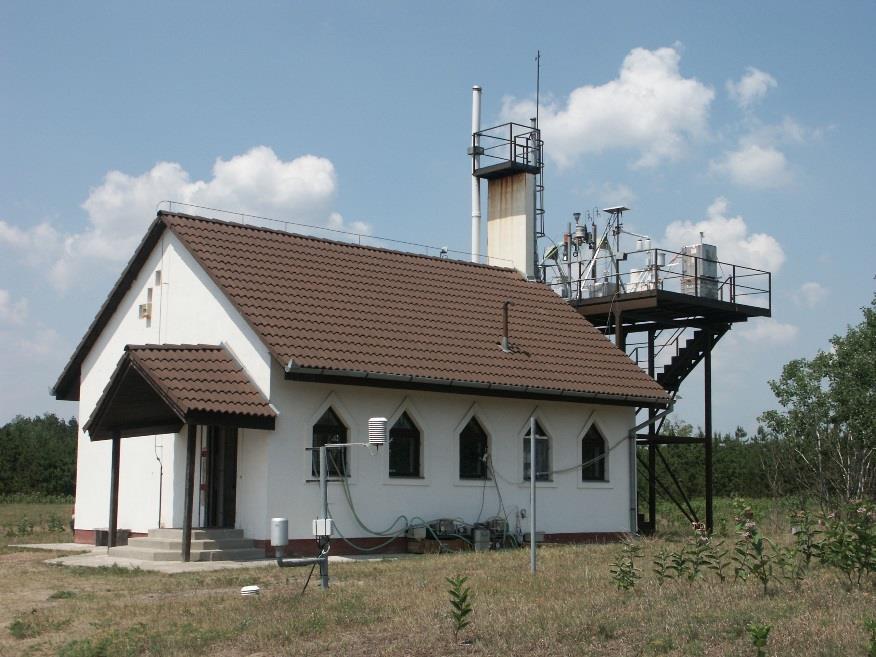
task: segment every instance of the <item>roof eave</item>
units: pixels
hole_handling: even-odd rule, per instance
[[[388,384],[401,387],[422,388],[448,392],[509,396],[528,398],[544,398],[562,401],[657,408],[667,408],[671,402],[667,395],[664,399],[635,395],[611,394],[562,389],[557,389],[450,379],[440,379],[420,376],[386,373],[374,373],[363,371],[301,366],[291,362],[285,366],[285,378],[292,380],[328,380],[356,385],[375,385]]]

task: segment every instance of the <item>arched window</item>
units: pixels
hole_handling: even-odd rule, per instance
[[[416,478],[422,476],[421,467],[421,438],[420,431],[405,411],[399,418],[392,427],[389,434],[389,477],[397,477]]]
[[[551,481],[550,466],[550,440],[546,433],[538,421],[536,421],[536,443],[535,447],[536,455],[536,481]],[[523,455],[524,471],[523,475],[524,481],[529,481],[531,468],[530,457],[530,441],[531,429],[527,429],[523,441]]]
[[[587,432],[582,439],[582,481],[605,481],[606,465],[606,446],[604,438],[595,425],[591,425]]]
[[[476,418],[472,417],[459,434],[459,479],[489,479],[486,461],[488,449],[488,437],[485,431]]]
[[[332,408],[328,408],[313,427],[312,446],[317,449],[323,445],[335,444],[348,442],[348,430]],[[327,449],[327,456],[328,466],[327,475],[331,477],[349,476],[347,457],[347,449]],[[312,476],[319,477],[320,471],[320,458],[319,451],[315,450],[312,453]]]

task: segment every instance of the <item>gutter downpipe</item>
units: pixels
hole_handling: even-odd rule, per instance
[[[530,523],[530,570],[532,575],[536,575],[537,563],[536,510],[536,481],[537,477],[536,458],[536,420],[534,412],[530,419]]]
[[[630,532],[634,534],[638,534],[637,497],[637,478],[636,437],[639,430],[655,423],[672,412],[675,404],[675,399],[673,399],[665,410],[632,427],[629,431],[629,476],[630,498]]]

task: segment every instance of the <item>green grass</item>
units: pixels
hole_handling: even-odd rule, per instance
[[[865,655],[870,635],[864,624],[876,607],[876,593],[872,584],[861,590],[846,590],[834,572],[817,566],[802,583],[780,582],[764,596],[755,582],[722,584],[712,576],[694,582],[671,580],[659,586],[649,564],[659,548],[678,549],[673,539],[643,539],[642,580],[629,592],[618,591],[610,579],[609,565],[619,554],[620,545],[548,546],[540,549],[538,576],[530,576],[527,550],[426,556],[394,561],[331,564],[332,588],[323,592],[314,584],[300,596],[307,569],[261,568],[168,576],[146,571],[124,574],[121,569],[72,569],[45,565],[46,553],[8,551],[0,556],[0,567],[13,586],[0,589],[0,654],[61,657],[288,655],[511,655],[699,655],[754,656],[746,627],[752,623],[771,625],[768,655]],[[470,646],[453,644],[446,576],[467,575],[473,598],[471,624],[459,637],[473,640]],[[258,583],[263,594],[246,598],[239,596],[240,586]]]
[[[69,524],[73,503],[61,502],[41,503],[15,502],[13,503],[0,503],[0,554],[10,551],[9,544],[71,542],[74,538]]]

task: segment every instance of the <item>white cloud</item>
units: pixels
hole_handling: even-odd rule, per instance
[[[41,358],[57,358],[58,353],[61,353],[66,350],[61,348],[62,344],[62,340],[57,331],[51,328],[40,325],[31,331],[25,336],[20,337],[17,342],[19,348],[22,354],[32,357]]]
[[[357,233],[363,235],[369,235],[371,232],[371,226],[367,222],[361,221],[355,221],[347,222],[339,212],[333,212],[328,216],[327,227],[336,230]]]
[[[340,215],[330,211],[337,188],[336,174],[331,160],[308,154],[285,162],[268,146],[259,146],[227,160],[219,158],[214,162],[211,179],[194,181],[180,163],[160,162],[141,175],[132,175],[119,171],[108,171],[100,185],[91,189],[82,206],[87,214],[88,224],[81,232],[63,235],[46,223],[25,231],[0,221],[0,241],[18,251],[31,264],[51,263],[47,275],[58,289],[66,288],[86,263],[127,261],[155,214],[160,201],[170,200],[315,225],[326,225],[333,228],[369,232],[370,228],[365,222],[356,222],[348,227]],[[235,215],[179,206],[184,211],[235,220]]]
[[[741,108],[746,109],[764,98],[770,89],[777,87],[778,83],[774,77],[768,73],[753,67],[748,67],[745,74],[736,82],[727,80],[726,88],[731,99],[735,101]]]
[[[727,175],[731,181],[742,186],[756,188],[775,188],[784,186],[790,183],[792,179],[786,156],[781,151],[770,145],[747,144],[740,146],[737,150],[726,152],[720,160],[711,162],[710,169],[714,173]]]
[[[771,318],[758,318],[740,326],[735,332],[737,336],[747,343],[761,345],[782,345],[794,340],[797,336],[799,331],[798,327],[792,324],[780,322]]]
[[[828,292],[827,288],[816,282],[807,282],[802,284],[794,294],[793,298],[797,305],[810,309],[816,306],[827,296]]]
[[[600,185],[594,184],[587,185],[586,193],[588,198],[594,200],[601,207],[616,206],[620,205],[627,206],[632,206],[636,196],[632,189],[628,185],[621,183],[605,182]]]
[[[793,180],[793,174],[783,149],[785,145],[796,146],[822,138],[824,130],[820,128],[810,128],[801,124],[792,117],[786,116],[777,124],[762,124],[751,116],[746,122],[749,130],[739,138],[736,149],[725,151],[721,158],[711,161],[710,166],[711,173],[725,176],[736,184],[746,187],[759,189],[776,188],[790,184]]]
[[[678,158],[684,151],[689,140],[700,138],[707,133],[708,114],[714,91],[694,78],[685,78],[679,73],[680,46],[653,49],[635,48],[625,58],[617,78],[598,86],[587,85],[574,89],[564,103],[551,102],[541,108],[540,122],[548,153],[561,167],[569,166],[582,155],[616,149],[634,150],[638,152],[637,166],[647,167]],[[535,109],[535,101],[504,98],[501,112],[502,120],[513,120],[527,124]]]
[[[667,226],[662,242],[668,249],[677,250],[682,246],[700,242],[700,232],[704,233],[703,240],[718,247],[718,259],[724,262],[777,272],[781,267],[785,259],[784,251],[778,241],[773,237],[765,233],[750,233],[747,225],[741,214],[734,217],[727,216],[729,207],[728,200],[720,196],[708,207],[706,219],[699,221],[674,221]]]
[[[19,325],[23,323],[27,316],[28,312],[28,304],[26,299],[21,299],[14,301],[9,291],[4,289],[0,289],[0,324],[13,325]]]

